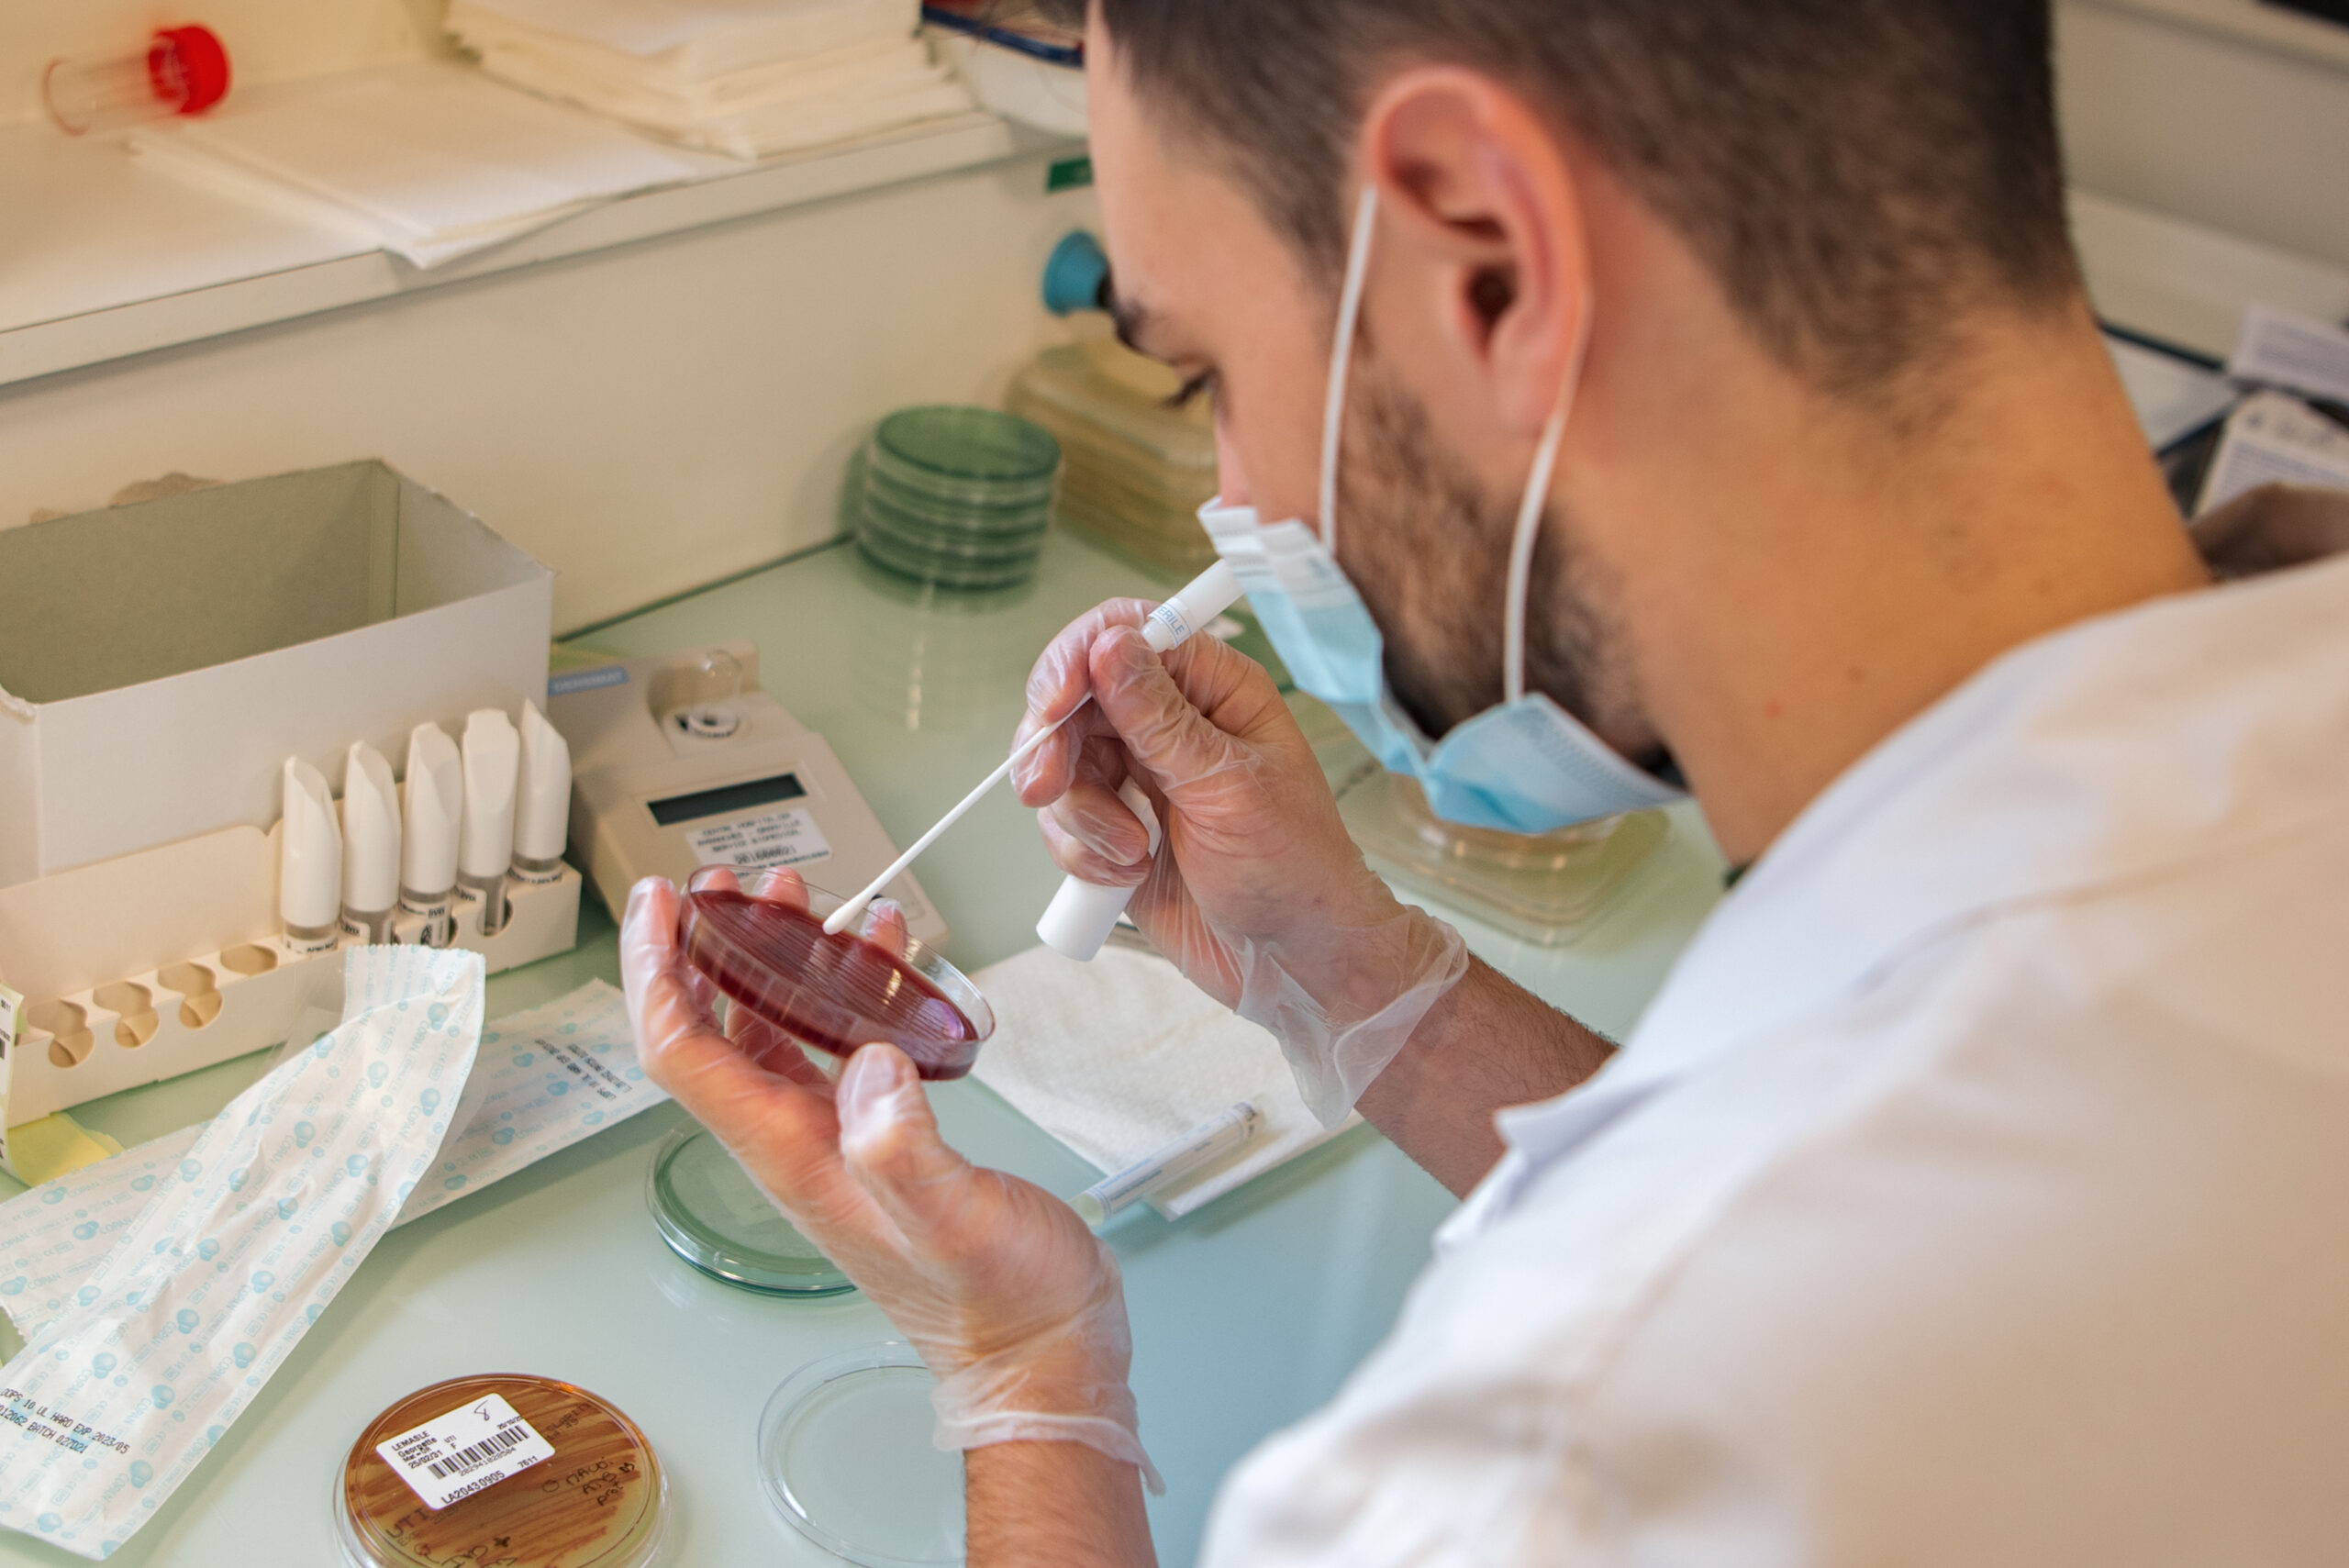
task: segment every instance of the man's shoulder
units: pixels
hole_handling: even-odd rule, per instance
[[[1906,1230],[1938,1206],[1993,1205],[2020,1191],[2032,1207],[2053,1212],[2066,1192],[2124,1209],[2143,1209],[2156,1195],[2131,1169],[2151,1152],[2179,1175],[2191,1171],[2221,1187],[2256,1186],[2273,1173],[2227,1151],[2264,1140],[2263,1126],[2295,1113],[2349,1118],[2349,802],[2328,822],[2299,824],[2264,845],[2177,862],[2143,878],[2002,908],[1934,935],[1840,996],[1669,1076],[1631,1113],[1530,1181],[1508,1214],[1453,1261],[1464,1266],[1604,1276],[1591,1290],[1613,1307],[1653,1299],[1688,1255],[1817,1198],[1822,1218],[1861,1242],[1879,1225]],[[1637,1076],[1637,1051],[1620,1065]]]
[[[2313,1516],[2264,1455],[2310,1444],[2349,1452],[2349,1369],[2334,1340],[2349,1302],[2349,964],[2342,963],[2349,814],[2130,882],[2020,906],[1940,935],[1847,995],[1687,1074],[1531,1182],[1509,1213],[1431,1273],[1398,1336],[1398,1357],[1456,1386],[1542,1390],[1556,1442],[1609,1478],[1604,1518],[1739,1510],[1829,1496],[1858,1536],[1892,1549],[1918,1519],[1994,1555],[2017,1544],[2021,1521],[2105,1552],[2148,1544],[2119,1529],[2132,1517],[2191,1535],[2234,1508],[2269,1508],[2281,1543]],[[2121,1500],[2165,1477],[2180,1496],[2130,1507]],[[2052,1474],[2069,1474],[2074,1499],[2058,1507],[2047,1490]]]
[[[1396,1330],[1328,1408],[1270,1442],[1232,1477],[1230,1510],[1259,1549],[1273,1520],[1366,1562],[1556,1561],[1672,1543],[1689,1561],[2194,1562],[2214,1540],[2251,1546],[2218,1556],[2316,1562],[2307,1543],[2349,1538],[2349,1496],[2310,1470],[2349,1449],[2349,1362],[2337,1349],[2349,1289],[2349,966],[2342,963],[2349,812],[2077,893],[2020,902],[1943,929],[1832,998],[1659,1078],[1525,1179],[1509,1205],[1423,1275]],[[1642,1070],[1636,1048],[1582,1094],[1617,1094]]]

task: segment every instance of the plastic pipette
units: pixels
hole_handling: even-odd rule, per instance
[[[1016,748],[1008,758],[919,838],[863,890],[825,919],[824,930],[838,935],[858,917],[876,895],[1048,739],[1092,703],[1089,691],[1070,712]],[[1219,561],[1152,612],[1141,628],[1148,646],[1162,654],[1174,649],[1228,608],[1241,593],[1230,563]]]
[[[1071,1200],[1072,1207],[1089,1226],[1098,1227],[1122,1209],[1167,1188],[1254,1138],[1263,1116],[1252,1102],[1242,1101],[1172,1143],[1160,1148],[1128,1168],[1106,1177]]]

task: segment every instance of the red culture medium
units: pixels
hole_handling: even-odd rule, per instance
[[[887,1042],[903,1051],[925,1080],[958,1078],[971,1070],[982,1034],[931,981],[885,949],[858,935],[824,933],[822,917],[796,906],[725,888],[692,890],[684,900],[683,946],[687,961],[737,1003],[803,1043],[843,1058],[866,1043]]]

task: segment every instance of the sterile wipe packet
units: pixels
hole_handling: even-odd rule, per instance
[[[595,981],[539,1007],[495,1020],[482,1032],[480,1051],[440,1156],[399,1211],[395,1226],[418,1218],[668,1098],[638,1067],[623,994],[602,981]],[[201,1126],[162,1135],[0,1204],[0,1307],[28,1340],[71,1305],[95,1302],[89,1280],[125,1228],[134,1223],[204,1129]]]
[[[104,1559],[143,1525],[225,1432],[358,1267],[438,1158],[481,1040],[484,974],[481,956],[462,951],[370,947],[346,956],[343,1023],[247,1090],[204,1128],[64,1310],[0,1372],[0,1526],[35,1535],[84,1558]]]

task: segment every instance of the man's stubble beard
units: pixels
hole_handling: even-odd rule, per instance
[[[1346,574],[1357,586],[1384,635],[1386,673],[1395,698],[1431,739],[1501,702],[1508,554],[1521,494],[1491,495],[1437,441],[1424,404],[1358,353],[1340,473],[1337,539]],[[1572,521],[1553,504],[1545,515],[1533,555],[1528,608],[1527,683],[1635,759],[1657,750],[1653,729],[1641,712],[1624,639],[1616,633],[1606,575],[1574,542]]]

